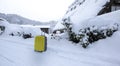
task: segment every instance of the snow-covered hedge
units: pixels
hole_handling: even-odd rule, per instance
[[[101,39],[104,39],[108,37],[111,37],[115,31],[116,32],[118,29],[118,25],[116,22],[115,24],[102,26],[101,27],[93,26],[81,29],[80,29],[78,34],[76,34],[73,32],[70,33],[70,38],[69,36],[70,41],[74,42],[75,43],[80,43],[81,44],[83,48],[85,48],[90,44]]]
[[[25,38],[23,39],[31,38],[34,36],[30,33],[19,32],[15,31],[17,32],[13,32],[8,35],[13,36],[19,36]]]
[[[41,29],[31,25],[28,25],[30,26],[24,25],[25,26],[21,25],[23,26],[17,25],[12,24],[11,28],[9,28],[9,32],[7,32],[7,35],[13,36],[17,36],[22,37],[25,39],[34,37],[38,35],[41,35],[41,32],[43,31],[39,30]],[[15,28],[13,28],[14,25]]]

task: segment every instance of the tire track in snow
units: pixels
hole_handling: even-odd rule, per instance
[[[6,60],[11,63],[14,63],[14,61],[6,57],[1,54],[0,53],[0,57]]]

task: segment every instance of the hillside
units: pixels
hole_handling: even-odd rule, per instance
[[[25,18],[21,16],[14,14],[8,14],[0,13],[0,18],[2,18],[6,19],[9,23],[13,24],[26,25],[45,25],[56,24],[56,22],[54,21],[50,22],[52,21],[48,22],[43,22],[27,19],[29,18]]]

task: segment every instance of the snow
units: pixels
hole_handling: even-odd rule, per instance
[[[109,13],[98,16],[97,16],[93,18],[87,19],[78,24],[78,23],[73,24],[73,32],[74,30],[77,34],[79,32],[77,31],[81,28],[90,27],[95,25],[95,26],[99,27],[112,24],[116,23],[120,25],[120,10],[119,10]],[[106,19],[106,17],[107,17],[107,18]],[[75,31],[75,29],[76,29],[76,30]]]
[[[89,27],[94,25],[99,27],[112,24],[116,23],[120,25],[120,10],[116,11],[109,13],[99,16],[96,17],[85,21],[82,23],[81,22],[81,26],[80,24],[79,27],[84,28],[85,27]],[[106,19],[106,17],[107,17],[107,18]]]
[[[47,36],[47,51],[45,52],[35,52],[34,49],[34,39],[36,38],[23,39],[22,37],[16,36],[10,36],[8,35],[12,32],[15,32],[13,33],[20,31],[18,32],[32,33],[34,36],[39,35],[40,35],[41,32],[38,27],[32,26],[29,25],[29,26],[24,25],[24,26],[13,24],[8,23],[7,21],[3,19],[3,21],[0,21],[0,25],[4,25],[6,27],[5,32],[1,35],[0,36],[0,66],[120,66],[120,28],[118,28],[119,30],[114,33],[111,37],[104,39],[100,40],[89,45],[86,49],[82,48],[80,44],[76,44],[69,41],[65,38],[60,39],[59,40],[53,39],[48,35]],[[114,23],[116,23],[120,25],[120,10],[117,11],[99,16],[94,18],[93,15],[95,15],[96,11],[94,14],[89,14],[87,15],[87,11],[86,12],[84,15],[89,16],[83,18],[84,20],[79,24],[81,25],[72,25],[74,26],[78,28],[78,27],[83,28],[95,25],[96,26],[99,27],[108,25],[113,26]],[[107,1],[108,0],[104,0],[104,3],[102,2],[103,0],[90,0],[86,0],[85,3],[88,3],[88,2],[93,5],[90,6],[100,5],[99,4],[103,4]],[[57,29],[61,28],[63,26],[59,25],[62,23],[58,23]],[[70,17],[75,17],[77,18],[77,13],[76,11],[76,15]],[[97,4],[93,4],[93,1],[94,2],[98,3]],[[75,20],[79,22],[79,19],[76,19]],[[65,36],[64,37],[67,35],[65,34],[61,36]],[[96,27],[94,28],[91,29],[97,29]],[[72,18],[72,22],[73,20],[75,18]],[[104,27],[101,29],[105,29],[105,27]],[[81,19],[82,21],[82,17],[81,16]],[[86,5],[88,4],[84,4]],[[82,4],[81,6],[83,6]],[[91,13],[93,13],[92,11]],[[92,15],[92,19],[91,16]],[[90,20],[89,18],[90,16]],[[76,21],[75,23],[77,23]],[[101,2],[98,2],[99,1]]]

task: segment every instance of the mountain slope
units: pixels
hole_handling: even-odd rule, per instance
[[[32,20],[25,18],[15,14],[8,14],[0,13],[0,18],[4,18],[5,19],[9,22],[13,24],[14,24],[27,25],[25,24],[30,25],[38,25],[49,24],[51,23],[47,22],[46,23]]]

